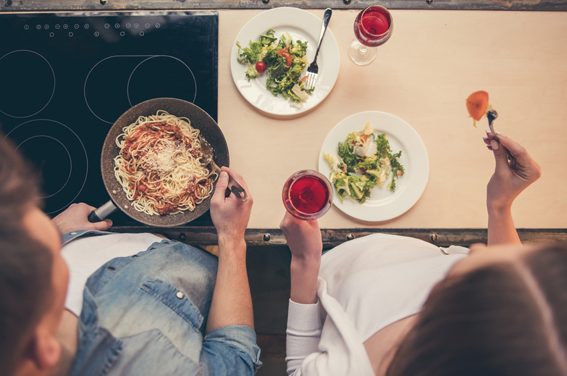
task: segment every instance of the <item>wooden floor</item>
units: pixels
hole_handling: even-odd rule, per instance
[[[271,246],[267,247],[248,247],[248,270],[254,307],[255,328],[258,336],[258,344],[262,350],[261,360],[264,364],[257,375],[264,376],[275,376],[286,375],[285,368],[285,332],[287,320],[287,313],[289,294],[289,272],[290,254],[288,248],[284,246]]]

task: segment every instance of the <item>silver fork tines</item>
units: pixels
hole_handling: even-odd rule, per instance
[[[328,25],[332,15],[332,11],[330,8],[326,8],[324,13],[320,36],[316,52],[313,60],[307,69],[305,85],[304,86],[304,90],[313,90],[317,81],[318,73],[317,56]]]
[[[312,63],[309,67],[308,71],[307,71],[305,84],[304,89],[306,90],[310,90],[314,89],[317,80],[318,72],[318,67],[317,65]]]

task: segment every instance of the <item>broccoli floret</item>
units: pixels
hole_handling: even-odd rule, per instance
[[[255,78],[259,76],[259,74],[253,65],[249,65],[246,71],[246,76],[248,80]]]
[[[278,39],[275,36],[275,30],[271,29],[270,29],[263,34],[258,38],[260,39],[260,43],[265,46],[269,45]]]
[[[339,157],[343,160],[347,167],[347,172],[354,172],[354,167],[357,162],[357,157],[353,151],[353,146],[349,145],[348,140],[343,143],[338,143],[338,153]]]

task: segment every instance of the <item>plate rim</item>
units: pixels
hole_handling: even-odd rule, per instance
[[[379,211],[371,211],[371,207],[367,207],[369,213],[364,212],[361,214],[353,213],[344,207],[335,193],[333,196],[333,206],[346,215],[356,220],[368,222],[385,222],[396,218],[404,214],[412,208],[417,203],[424,193],[429,181],[430,165],[428,150],[422,138],[415,128],[402,118],[394,114],[388,112],[377,110],[368,110],[354,113],[347,116],[335,124],[327,133],[320,147],[318,158],[318,171],[325,175],[326,173],[322,168],[326,163],[323,157],[324,148],[330,136],[346,124],[353,118],[362,117],[366,115],[369,119],[372,116],[385,116],[394,119],[405,127],[406,131],[410,132],[423,152],[423,177],[420,181],[420,185],[414,192],[415,197],[410,199],[401,209],[393,210],[388,215],[384,215]],[[409,150],[401,138],[393,133],[393,136],[397,137],[405,148],[408,154],[411,155]],[[381,129],[373,125],[373,129]],[[399,198],[393,201],[393,203],[398,202]],[[363,124],[360,124],[361,130]],[[391,203],[386,205],[393,205]]]
[[[322,52],[325,45],[329,45],[331,50],[336,51],[336,67],[336,73],[333,78],[329,89],[319,100],[309,107],[304,106],[296,111],[288,113],[273,112],[260,107],[251,101],[243,92],[237,83],[238,78],[236,75],[235,67],[239,65],[236,60],[237,52],[236,42],[240,39],[239,37],[244,30],[258,20],[264,17],[268,14],[283,12],[298,12],[313,18],[320,24],[322,19],[304,9],[293,7],[278,7],[269,9],[255,15],[247,21],[237,33],[233,41],[230,54],[230,70],[233,83],[242,97],[250,105],[255,109],[262,113],[273,117],[286,119],[300,116],[313,110],[326,100],[334,88],[338,79],[340,72],[340,50],[334,34],[329,26],[326,32],[321,51]],[[314,40],[318,41],[318,35],[312,35],[308,33]],[[291,25],[303,30],[305,30],[302,25]],[[291,16],[290,21],[294,20]],[[272,94],[266,91],[267,94]]]

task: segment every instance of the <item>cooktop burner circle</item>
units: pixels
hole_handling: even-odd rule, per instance
[[[182,60],[176,57],[168,55],[154,55],[146,58],[137,64],[133,69],[128,79],[127,88],[127,95],[128,101],[131,106],[149,99],[160,97],[169,97],[182,99],[195,102],[197,95],[197,82],[194,74],[190,67]]]
[[[41,174],[42,192],[42,198],[46,200],[47,206],[45,211],[49,214],[54,214],[64,209],[75,201],[85,186],[88,175],[88,155],[84,144],[81,139],[70,127],[59,121],[51,119],[34,119],[23,122],[10,131],[6,136],[11,138],[27,159],[33,162],[37,172]]]
[[[0,57],[0,70],[3,74],[0,78],[0,85],[3,89],[0,92],[0,112],[12,118],[28,118],[38,114],[48,106],[54,96],[56,84],[56,80],[55,73],[49,61],[42,55],[36,51],[28,50],[15,50],[5,54]]]
[[[63,169],[59,170],[62,174],[49,173],[49,179],[44,179],[44,185],[49,183],[49,187],[44,187],[41,199],[47,199],[53,197],[63,190],[68,183],[72,175],[73,167],[71,155],[67,147],[60,141],[56,138],[45,134],[38,134],[25,139],[16,145],[16,148],[28,156],[40,153],[44,154],[43,152],[49,144],[55,145],[49,147],[49,155],[58,161],[58,166]],[[43,164],[41,168],[42,173],[46,168],[44,159],[36,156],[36,159],[42,160]],[[47,167],[48,170],[53,167]]]
[[[197,81],[191,68],[182,60],[176,57],[168,55],[112,55],[102,59],[92,66],[85,79],[83,87],[83,94],[85,103],[90,112],[98,119],[108,124],[112,124],[123,112],[134,105],[149,99],[160,97],[172,97],[194,102],[197,97]]]

